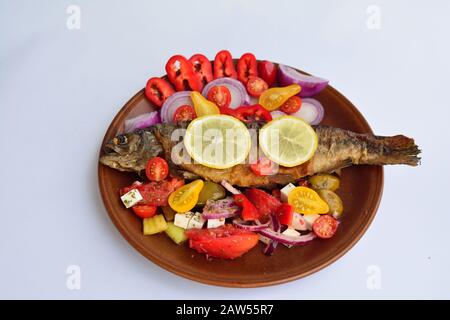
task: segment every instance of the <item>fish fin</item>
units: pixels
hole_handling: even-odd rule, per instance
[[[421,158],[417,156],[422,152],[415,143],[414,139],[401,135],[397,135],[390,137],[376,137],[376,141],[382,144],[383,155],[381,161],[384,162],[380,164],[404,164],[412,166],[417,166],[420,162]]]

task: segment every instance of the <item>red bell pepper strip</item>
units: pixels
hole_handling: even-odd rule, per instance
[[[237,69],[238,79],[240,81],[245,85],[247,84],[249,76],[258,76],[258,72],[257,63],[255,56],[251,53],[244,53],[238,61],[237,65]]]
[[[272,117],[269,111],[260,105],[256,104],[258,105],[249,106],[245,106],[237,107],[239,108],[233,110],[234,116],[240,120],[247,123],[255,121],[263,121],[268,122],[272,120]]]
[[[184,57],[180,55],[174,55],[167,62],[165,67],[168,77],[170,81],[174,86],[177,91],[197,91],[201,92],[203,86],[200,80],[195,73],[194,68],[191,62]]]
[[[210,61],[207,57],[202,54],[194,54],[189,60],[193,66],[194,68],[194,72],[199,79],[203,86],[204,86],[208,83],[213,80],[213,77],[212,66]]]
[[[165,100],[175,92],[171,85],[165,80],[157,77],[154,77],[149,79],[146,85],[145,92],[146,97],[155,105],[160,108],[165,101]]]
[[[280,223],[284,225],[288,225],[288,226],[292,224],[294,211],[293,207],[289,204],[287,203],[283,203],[277,208],[276,213],[278,216]]]
[[[247,198],[244,194],[237,194],[233,195],[234,200],[239,207],[242,208],[241,216],[244,221],[253,221],[259,218],[259,216],[258,212],[256,208]]]
[[[264,60],[265,61],[260,61],[258,64],[258,71],[259,77],[263,79],[268,85],[271,88],[274,84],[276,79],[277,73],[277,69],[274,63]]]
[[[225,50],[219,51],[216,55],[214,62],[214,79],[216,79],[224,77],[229,77],[235,79],[237,79],[237,75],[232,57],[229,51]]]

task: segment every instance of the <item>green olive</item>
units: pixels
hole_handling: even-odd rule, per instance
[[[317,191],[317,192],[322,199],[327,203],[329,207],[329,212],[327,213],[331,214],[337,219],[341,217],[343,212],[343,203],[340,197],[334,192],[330,190],[322,189],[318,190]]]
[[[206,201],[210,199],[215,200],[221,199],[225,197],[226,196],[226,192],[224,188],[220,185],[216,183],[208,181],[205,181],[202,189],[199,195],[198,201],[197,203],[198,205],[202,205],[206,204]]]
[[[318,174],[311,176],[308,181],[312,186],[312,188],[317,190],[324,189],[334,191],[338,189],[340,184],[340,182],[339,178],[333,175],[329,174]]]

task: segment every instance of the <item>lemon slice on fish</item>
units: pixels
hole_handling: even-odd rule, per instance
[[[251,145],[251,136],[246,126],[240,121],[233,117],[225,115],[208,115],[194,119],[187,128],[184,140],[185,149],[192,159],[201,164],[208,167],[220,169],[229,168],[244,162],[249,153]]]
[[[308,123],[301,119],[293,116],[283,116],[273,120],[265,125],[260,131],[259,136],[259,144],[261,149],[269,159],[280,165],[287,167],[293,167],[301,164],[312,158],[317,148],[318,142],[318,138],[316,132]]]

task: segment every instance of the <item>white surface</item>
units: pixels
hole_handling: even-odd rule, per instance
[[[450,49],[448,39],[450,2],[445,1],[290,1],[66,1],[1,1],[0,6],[0,134],[2,141],[0,161],[0,298],[191,298],[269,299],[274,298],[450,298],[449,213],[449,106],[448,85]],[[146,260],[125,241],[109,220],[100,198],[97,183],[97,157],[103,135],[114,115],[129,98],[142,88],[150,76],[163,74],[165,61],[175,52],[189,56],[199,51],[212,58],[218,50],[228,48],[236,57],[249,50],[258,57],[281,62],[327,78],[358,107],[379,135],[402,133],[414,137],[423,150],[423,163],[419,168],[386,167],[384,196],[375,220],[361,241],[344,257],[329,267],[305,279],[269,288],[249,289],[218,288],[189,281],[169,273]],[[66,8],[70,3],[81,7],[81,30],[66,29]],[[66,286],[66,268],[77,264],[81,269],[81,290],[69,290]],[[374,4],[381,9],[381,30],[371,30],[366,27],[368,5]],[[368,272],[381,271],[381,289],[372,291],[367,285]],[[24,198],[11,201],[19,189]]]

